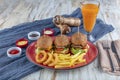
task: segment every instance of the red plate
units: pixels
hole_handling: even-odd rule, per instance
[[[82,63],[81,65],[81,63],[77,65],[71,67],[63,68],[58,69],[60,70],[67,69],[71,69],[81,67],[86,65],[90,63],[94,60],[95,60],[96,56],[97,58],[98,52],[98,51],[96,47],[94,46],[96,45],[91,44],[93,43],[88,42],[89,47],[90,47],[87,53],[86,54],[85,59],[86,57],[86,63]],[[30,44],[27,48],[26,53],[26,57],[27,55],[28,60],[37,65],[44,68],[56,69],[56,68],[43,65],[44,64],[38,64],[35,60],[35,46],[36,42],[34,42]]]

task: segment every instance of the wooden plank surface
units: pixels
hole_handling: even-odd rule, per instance
[[[0,30],[7,28],[11,28],[13,26],[21,23],[30,21],[43,19],[47,18],[52,17],[59,14],[69,14],[73,11],[80,6],[79,3],[81,1],[85,1],[83,0],[0,0]],[[71,70],[57,71],[48,69],[44,69],[31,74],[27,76],[20,80],[120,80],[120,76],[114,76],[104,73],[101,69],[98,62],[98,57],[96,60],[89,65],[84,67]],[[115,28],[115,30],[101,38],[100,40],[104,40],[106,39],[113,40],[120,39],[120,18],[120,0],[99,0],[101,5],[100,7],[100,11],[98,17],[99,18],[100,18],[108,24],[112,24]]]

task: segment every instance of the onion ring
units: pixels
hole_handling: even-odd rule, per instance
[[[48,59],[44,62],[42,63],[45,65],[49,64],[52,60],[53,56],[51,53],[48,53]]]
[[[41,63],[42,63],[46,60],[48,55],[47,54],[45,51],[40,51],[40,53],[36,54],[35,58],[36,62]],[[44,56],[41,58],[38,57],[42,54]]]
[[[53,54],[54,58],[55,59],[51,62],[53,63],[48,64],[48,66],[55,66],[59,60],[58,58],[58,54]]]

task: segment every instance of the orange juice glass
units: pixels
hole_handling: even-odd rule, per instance
[[[91,0],[87,1],[81,2],[81,8],[83,19],[84,29],[86,30],[88,39],[90,41],[94,41],[94,39],[91,34],[90,36],[90,34],[92,31],[94,27],[96,20],[97,15],[99,10],[99,7],[100,3],[98,1]]]

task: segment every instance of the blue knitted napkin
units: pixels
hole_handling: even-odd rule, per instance
[[[39,20],[31,22],[21,24],[13,27],[9,29],[1,30],[0,33],[0,80],[18,80],[23,77],[38,70],[42,69],[43,68],[36,66],[38,65],[35,65],[27,60],[25,53],[26,48],[22,49],[22,55],[20,57],[16,58],[11,58],[7,57],[7,56],[6,52],[8,48],[15,46],[15,41],[21,38],[27,38],[27,34],[31,31],[37,31],[41,32],[44,28],[48,28],[48,27],[52,28],[56,31],[55,35],[56,35],[60,34],[60,30],[57,28],[55,26],[52,22],[52,18],[48,18],[50,19]],[[92,33],[92,34],[95,38],[95,42],[97,40],[106,34],[114,30],[114,28],[110,25],[104,24],[103,20],[97,19],[94,29]],[[70,17],[68,16],[72,17],[76,17],[82,19],[81,11],[79,8],[75,10],[72,14],[68,15],[65,15],[63,16]],[[77,27],[72,27],[72,32],[67,35],[71,35],[77,31]],[[83,28],[83,24],[81,24],[80,29],[81,32],[85,33],[84,29]],[[31,42],[33,41],[29,41],[29,45]]]

